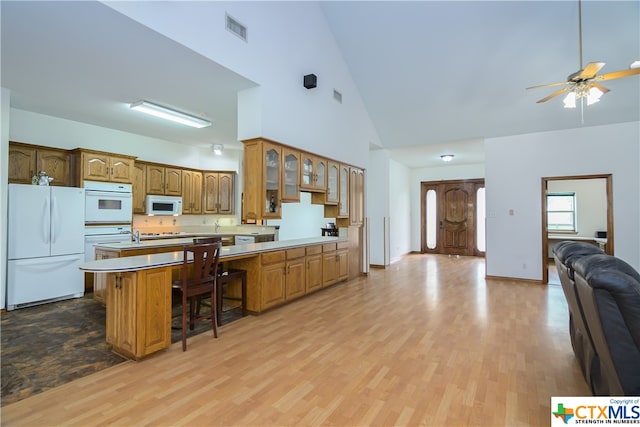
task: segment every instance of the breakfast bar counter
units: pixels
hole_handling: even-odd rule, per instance
[[[127,256],[127,250],[144,248],[147,242],[137,243],[108,243],[97,245],[95,250],[115,251],[117,257],[87,262],[79,266],[82,271],[96,273],[106,285],[105,294],[106,313],[106,339],[116,352],[137,360],[171,345],[171,282],[180,276],[183,258],[183,250],[143,255]],[[238,269],[246,271],[246,307],[250,312],[257,313],[292,301],[307,294],[347,279],[349,275],[348,240],[340,237],[317,237],[310,238],[226,246],[221,248],[220,259],[225,269]],[[192,239],[164,239],[168,247],[178,248],[191,243]],[[231,296],[237,296],[241,284],[230,284],[228,291]]]

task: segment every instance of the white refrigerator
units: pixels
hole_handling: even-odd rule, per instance
[[[80,297],[84,295],[84,273],[78,268],[84,261],[84,240],[85,192],[83,188],[9,184],[8,189],[8,252],[7,275],[7,311],[38,304],[65,299]]]

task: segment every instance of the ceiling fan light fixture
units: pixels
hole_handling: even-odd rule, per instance
[[[131,109],[171,121],[197,128],[202,128],[211,126],[211,122],[205,119],[198,117],[167,107],[144,100],[140,100],[129,105]]]
[[[587,97],[587,106],[591,105],[600,101],[600,97],[604,94],[601,90],[596,87],[591,87],[588,92]]]
[[[640,60],[637,60],[632,63],[631,63],[629,68],[631,69],[635,69],[640,68]]]
[[[576,108],[576,93],[573,91],[569,93],[566,96],[563,101],[564,105],[564,108]]]
[[[453,154],[444,154],[439,157],[445,162],[451,162],[453,160],[454,156]]]

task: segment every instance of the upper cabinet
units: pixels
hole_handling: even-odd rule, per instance
[[[146,164],[136,161],[134,164],[134,170],[132,184],[133,197],[132,201],[133,205],[133,214],[142,214],[146,213]]]
[[[258,220],[269,218],[281,218],[281,182],[282,160],[282,147],[265,139],[253,139],[244,141],[244,186],[242,219],[246,222],[254,222]]]
[[[123,183],[132,183],[134,168],[134,161],[135,157],[131,156],[116,155],[108,153],[78,149],[73,151],[77,167],[76,173],[78,184],[85,180],[94,181],[103,181]]]
[[[339,197],[337,218],[349,218],[349,189],[350,187],[349,182],[350,174],[350,170],[349,166],[341,164],[339,167]]]
[[[168,167],[157,165],[148,164],[146,168],[146,194],[181,196],[182,194],[182,170],[178,168]]]
[[[337,162],[327,161],[327,183],[325,196],[325,204],[332,205],[338,204],[339,200],[339,180],[340,176],[339,171],[340,168]]]
[[[327,183],[327,160],[309,153],[301,153],[301,171],[300,188],[312,192],[322,192],[326,191]]]
[[[20,183],[31,184],[33,176],[44,170],[48,176],[54,178],[50,185],[67,186],[71,185],[71,181],[70,154],[66,150],[44,147],[39,147],[23,144],[11,142],[9,146],[8,177],[8,182],[13,183]]]
[[[182,170],[182,186],[183,208],[183,214],[202,214],[202,182],[203,176],[202,172],[191,170]]]
[[[300,152],[287,147],[283,147],[283,185],[282,202],[293,202],[300,201]]]
[[[350,170],[350,205],[349,209],[350,217],[350,225],[360,225],[363,223],[364,215],[364,171],[361,169],[352,167]]]
[[[234,183],[235,172],[204,172],[204,179],[203,206],[203,213],[208,214],[234,214],[234,197],[235,192]]]

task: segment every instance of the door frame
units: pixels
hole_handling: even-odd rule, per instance
[[[614,238],[613,203],[613,193],[612,174],[597,174],[593,175],[562,176],[552,177],[541,177],[541,208],[542,226],[541,230],[542,252],[542,283],[547,285],[549,280],[548,261],[549,254],[548,245],[547,218],[546,212],[547,210],[547,189],[549,181],[573,180],[588,179],[606,179],[606,197],[607,219],[607,241],[605,253],[613,256]]]
[[[437,186],[443,184],[474,184],[476,192],[478,188],[486,188],[484,178],[475,178],[473,179],[445,180],[431,181],[421,181],[420,185],[421,215],[420,221],[421,239],[421,245],[420,249],[421,253],[441,253],[439,249],[439,242],[436,243],[436,249],[428,249],[426,239],[426,193],[428,188]],[[475,239],[477,232],[477,225],[475,219],[477,217],[476,212],[477,206],[475,198],[474,201],[474,209],[473,234],[474,238],[473,247],[474,256],[485,256],[485,252],[478,251]],[[436,212],[438,216],[437,221],[440,221],[439,207]]]

